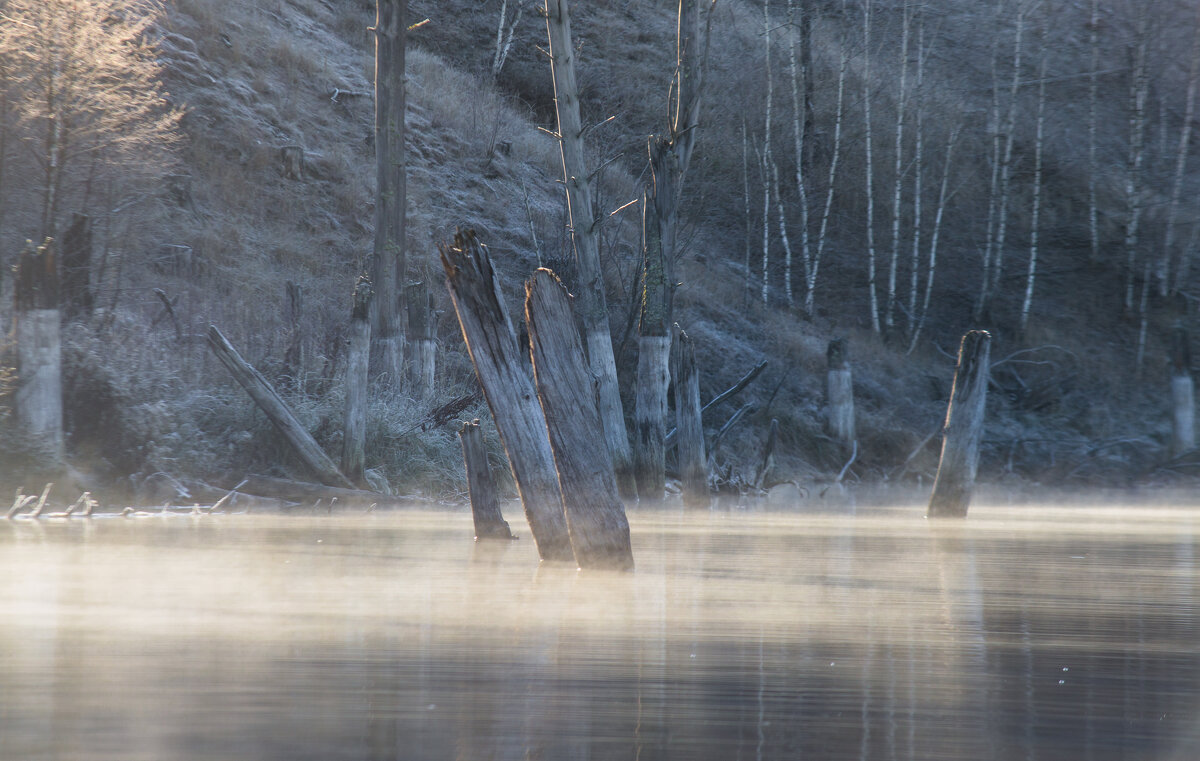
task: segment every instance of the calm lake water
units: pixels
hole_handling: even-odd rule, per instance
[[[636,511],[630,515],[637,570],[625,576],[541,565],[517,509],[508,514],[520,541],[476,546],[466,511],[296,517],[244,515],[55,521],[0,521],[0,761],[511,759],[686,759],[690,761],[749,759],[1003,759],[1200,759],[1200,613],[1197,609],[1197,519],[1200,508],[981,506],[964,522],[927,522],[919,505],[846,514]]]

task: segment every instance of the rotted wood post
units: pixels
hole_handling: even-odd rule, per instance
[[[1188,331],[1179,323],[1172,327],[1170,339],[1171,394],[1173,415],[1171,455],[1176,457],[1195,448],[1196,444],[1195,431],[1195,415],[1194,382],[1191,372],[1190,344]]]
[[[849,366],[845,341],[839,338],[830,341],[827,348],[827,429],[830,436],[847,449],[852,446],[856,438],[855,410],[854,405],[852,372]]]
[[[418,397],[425,398],[433,393],[436,365],[436,316],[433,296],[426,282],[416,282],[406,285],[405,302],[407,313],[407,333],[406,350],[408,354],[407,368],[409,383]]]
[[[673,327],[673,349],[671,357],[671,374],[674,379],[677,439],[678,443],[677,456],[684,504],[694,507],[705,507],[709,505],[708,474],[700,399],[699,374],[696,367],[693,340],[676,323]]]
[[[206,337],[211,350],[289,443],[297,455],[319,480],[323,485],[336,487],[353,488],[353,484],[340,472],[336,464],[328,457],[309,433],[300,423],[275,389],[254,367],[247,363],[216,327],[210,324]]]
[[[651,207],[653,199],[649,191],[643,195],[643,298],[639,324],[637,380],[635,400],[634,470],[638,495],[641,500],[649,502],[662,501],[665,491],[665,425],[670,374],[669,366],[671,339],[669,328],[671,311],[671,289],[667,275],[669,265],[660,233],[659,222]]]
[[[473,231],[458,231],[452,244],[439,246],[440,257],[446,274],[448,287],[470,356],[505,449],[539,555],[544,560],[570,561],[574,560],[544,415],[522,357],[515,332],[499,289],[499,281],[486,248],[478,240]]]
[[[14,317],[16,338],[18,383],[15,398],[15,411],[19,424],[43,448],[45,455],[56,461],[62,459],[64,447],[63,423],[61,337],[61,319],[59,307],[59,281],[52,240],[48,239],[40,247],[28,242],[18,259],[14,290]]]
[[[941,457],[927,513],[927,517],[963,517],[967,515],[977,470],[980,442],[982,437],[989,375],[990,335],[987,331],[974,330],[966,333],[961,341],[953,385],[945,422]]]
[[[370,342],[371,331],[370,320],[370,302],[373,296],[373,290],[368,276],[363,275],[358,278],[353,294],[346,376],[346,401],[344,423],[342,462],[342,471],[354,484],[365,486],[365,435],[369,397],[368,393]]]
[[[597,390],[585,358],[567,290],[551,271],[540,267],[526,284],[526,313],[536,385],[554,457],[572,548],[579,568],[632,569],[633,563],[628,523],[618,491],[614,468],[597,405]]]
[[[467,478],[476,540],[495,539],[514,539],[508,523],[504,520],[499,505],[495,484],[490,471],[485,443],[478,419],[463,422],[458,434],[464,456],[465,472]]]

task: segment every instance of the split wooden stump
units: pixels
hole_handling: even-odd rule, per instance
[[[526,320],[529,331],[536,385],[552,449],[571,543],[577,563],[582,568],[630,569],[633,565],[629,529],[597,405],[596,388],[588,368],[566,288],[549,269],[539,268],[526,285]]]
[[[35,247],[30,242],[18,259],[14,289],[14,313],[18,383],[15,395],[15,409],[17,420],[52,460],[61,460],[64,450],[62,384],[61,315],[59,307],[59,281],[52,241],[48,238],[43,245]]]
[[[976,476],[980,442],[982,437],[989,373],[990,335],[987,331],[973,330],[965,334],[960,344],[954,381],[946,417],[940,461],[926,517],[966,517]]]
[[[490,471],[485,444],[478,419],[463,423],[458,433],[463,453],[470,498],[476,540],[495,539],[515,539],[508,524],[503,518],[499,505],[495,484]]]
[[[456,232],[453,244],[438,247],[448,287],[471,359],[505,449],[539,555],[543,560],[570,561],[574,559],[544,415],[522,357],[489,254],[471,230]]]
[[[369,278],[364,275],[358,278],[353,292],[346,378],[346,397],[343,436],[342,471],[351,481],[360,486],[366,484],[365,469],[365,437],[369,396],[369,362],[371,329],[369,316],[370,304],[374,294]]]

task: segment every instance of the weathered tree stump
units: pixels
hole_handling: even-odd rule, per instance
[[[409,382],[417,397],[426,398],[433,393],[436,365],[436,315],[433,296],[426,282],[417,282],[406,285],[407,333],[406,349],[408,353],[407,368]]]
[[[62,307],[65,319],[85,318],[91,314],[94,306],[91,279],[93,239],[91,221],[87,215],[75,213],[70,224],[62,237],[60,246],[61,282],[61,297]]]
[[[699,374],[696,367],[694,346],[691,337],[676,323],[673,327],[673,340],[674,346],[671,357],[671,374],[674,379],[676,419],[676,427],[678,442],[677,460],[682,486],[682,494],[685,505],[696,507],[705,507],[709,505],[708,472],[700,401]]]
[[[845,448],[850,448],[856,438],[855,411],[854,406],[852,372],[848,363],[845,343],[843,339],[834,339],[829,342],[827,349],[827,425],[829,435]]]
[[[979,446],[982,437],[989,373],[990,335],[987,331],[974,330],[966,333],[961,341],[956,370],[945,422],[941,457],[927,513],[927,517],[963,517],[967,515],[977,470]]]
[[[499,289],[499,282],[486,248],[478,240],[473,231],[458,231],[452,245],[439,245],[441,260],[446,273],[448,286],[468,350],[505,449],[539,555],[544,560],[574,561],[544,415],[539,405],[533,383],[525,368],[512,324]]]
[[[211,324],[206,335],[209,345],[215,355],[265,414],[303,462],[325,486],[353,488],[353,484],[342,474],[309,433],[300,423],[270,383],[253,367],[247,363],[215,326]]]
[[[280,155],[282,163],[284,176],[289,179],[300,181],[304,179],[305,152],[302,146],[296,145],[288,145],[280,148]]]
[[[342,461],[342,471],[355,485],[366,486],[365,465],[365,434],[367,421],[370,343],[371,328],[369,307],[373,292],[369,278],[365,275],[358,278],[353,294],[346,376],[346,404],[345,408]]]
[[[45,455],[57,461],[63,457],[63,412],[62,389],[61,326],[59,304],[59,282],[52,241],[48,239],[43,245],[36,247],[30,242],[19,256],[14,287],[14,316],[16,340],[18,385],[15,395],[15,411],[19,424],[43,448]]]
[[[580,568],[631,569],[633,564],[628,523],[619,494],[614,469],[597,406],[597,389],[588,369],[566,289],[550,270],[538,269],[526,285],[526,320],[529,330],[536,385],[554,457],[572,548]]]
[[[495,539],[514,540],[508,523],[504,520],[500,508],[494,481],[491,476],[484,439],[479,424],[479,419],[463,423],[458,433],[462,448],[471,504],[476,540]]]
[[[1191,361],[1188,331],[1179,323],[1172,328],[1170,339],[1170,353],[1172,412],[1172,429],[1171,456],[1176,457],[1195,448],[1196,444],[1195,431],[1195,415],[1194,382],[1191,372]]]

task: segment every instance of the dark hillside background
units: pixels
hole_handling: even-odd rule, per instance
[[[870,0],[870,37],[864,35],[864,1],[796,0],[790,20],[786,1],[718,0],[714,9],[700,132],[685,194],[675,319],[695,338],[705,402],[765,358],[769,368],[740,398],[705,421],[715,430],[743,403],[755,405],[714,454],[720,469],[750,477],[772,418],[782,426],[772,479],[817,495],[845,464],[846,455],[824,434],[825,349],[830,338],[846,338],[855,375],[859,446],[847,483],[930,483],[959,339],[966,329],[987,328],[996,337],[981,478],[1000,485],[1135,486],[1189,478],[1197,467],[1169,455],[1170,413],[1166,351],[1172,327],[1194,328],[1200,269],[1192,261],[1200,236],[1200,165],[1188,93],[1196,86],[1197,7],[1172,0],[929,2]],[[170,103],[183,111],[177,144],[157,159],[80,163],[62,182],[61,228],[79,211],[92,220],[94,308],[66,325],[68,458],[88,485],[134,491],[163,474],[232,486],[248,473],[305,477],[263,416],[210,355],[202,335],[214,323],[282,392],[328,453],[340,453],[347,327],[353,283],[368,266],[373,230],[373,3],[362,0],[172,0],[149,31]],[[410,0],[408,56],[408,275],[434,281],[440,315],[438,392],[426,400],[379,385],[372,401],[366,459],[376,485],[404,494],[457,495],[465,489],[455,429],[437,408],[467,398],[450,420],[487,416],[441,278],[435,250],[459,226],[474,227],[497,259],[515,315],[524,279],[541,263],[572,279],[570,244],[555,127],[545,27],[537,4],[495,0]],[[646,138],[664,130],[674,57],[675,5],[659,1],[597,0],[572,7],[585,125],[610,120],[587,135],[603,226],[601,249],[622,387],[634,381],[641,218],[635,201],[647,177]],[[0,113],[0,253],[7,272],[26,240],[40,236],[38,133],[18,114],[23,85],[7,77]],[[807,54],[811,109],[802,156],[795,154],[789,41]],[[4,482],[33,488],[42,474],[9,417],[4,420]],[[810,253],[817,246],[826,199],[831,199],[811,310],[806,309],[798,165],[805,185]],[[873,321],[868,278],[866,109],[869,103],[877,311]],[[997,242],[1001,161],[1008,175],[1004,245]],[[292,146],[305,152],[303,175],[289,175],[281,155]],[[503,8],[513,37],[500,66],[496,40]],[[1003,266],[981,303],[985,262],[1002,254]],[[928,309],[923,304],[934,232],[939,245]],[[11,320],[11,279],[5,277],[0,319]],[[779,207],[792,256],[790,301]],[[1035,195],[1038,202],[1036,264],[1030,287]],[[504,461],[492,426],[484,422],[497,467]],[[288,299],[288,283],[301,287],[298,311]],[[896,290],[886,309],[893,249]],[[772,159],[781,181],[765,187]]]

